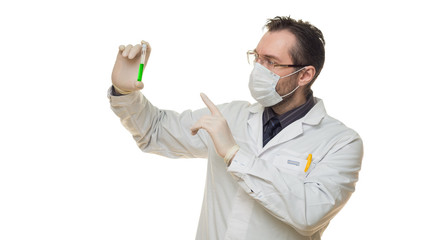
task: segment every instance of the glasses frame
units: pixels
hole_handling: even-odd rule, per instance
[[[283,67],[283,68],[290,67],[305,67],[310,65],[306,65],[284,64],[278,64],[273,61],[269,60],[263,60],[263,58],[261,58],[261,61],[266,61],[269,66],[272,66],[272,68]],[[253,63],[250,61],[250,57],[252,54],[255,58],[255,60],[253,61],[257,62],[260,58],[259,54],[255,51],[254,50],[251,50],[247,51],[247,59],[250,65],[251,64]]]

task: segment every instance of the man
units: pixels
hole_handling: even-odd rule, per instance
[[[120,46],[112,76],[113,87],[108,91],[112,109],[119,116],[124,126],[130,131],[141,150],[173,158],[185,157],[208,158],[208,168],[204,199],[196,239],[319,239],[330,221],[344,205],[354,191],[360,169],[363,149],[362,142],[357,133],[326,114],[322,100],[313,96],[311,86],[323,67],[325,54],[323,36],[320,30],[308,23],[288,17],[269,19],[266,25],[267,31],[254,50],[248,52],[248,57],[252,58],[255,64],[249,80],[249,88],[257,103],[253,104],[238,101],[216,106],[202,93],[202,98],[208,108],[195,111],[186,111],[180,114],[172,111],[156,109],[139,91],[144,85],[136,80],[140,55],[141,45]],[[148,47],[147,61],[151,49]]]

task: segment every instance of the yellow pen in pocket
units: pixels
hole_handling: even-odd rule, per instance
[[[304,172],[307,172],[311,164],[312,160],[312,154],[309,154],[307,158],[307,162]]]

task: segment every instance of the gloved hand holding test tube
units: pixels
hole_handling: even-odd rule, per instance
[[[141,41],[141,44],[132,45],[130,44],[126,46],[121,44],[119,47],[119,51],[117,55],[116,62],[113,69],[112,76],[112,81],[115,91],[121,94],[128,94],[134,91],[141,90],[144,86],[142,79],[143,73],[146,68],[149,57],[151,50],[150,44],[145,41]]]

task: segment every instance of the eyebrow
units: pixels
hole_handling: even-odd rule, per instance
[[[281,60],[277,57],[273,55],[262,55],[263,57],[275,60],[275,61],[279,61]],[[258,54],[259,54],[256,50],[255,48],[253,51]]]

